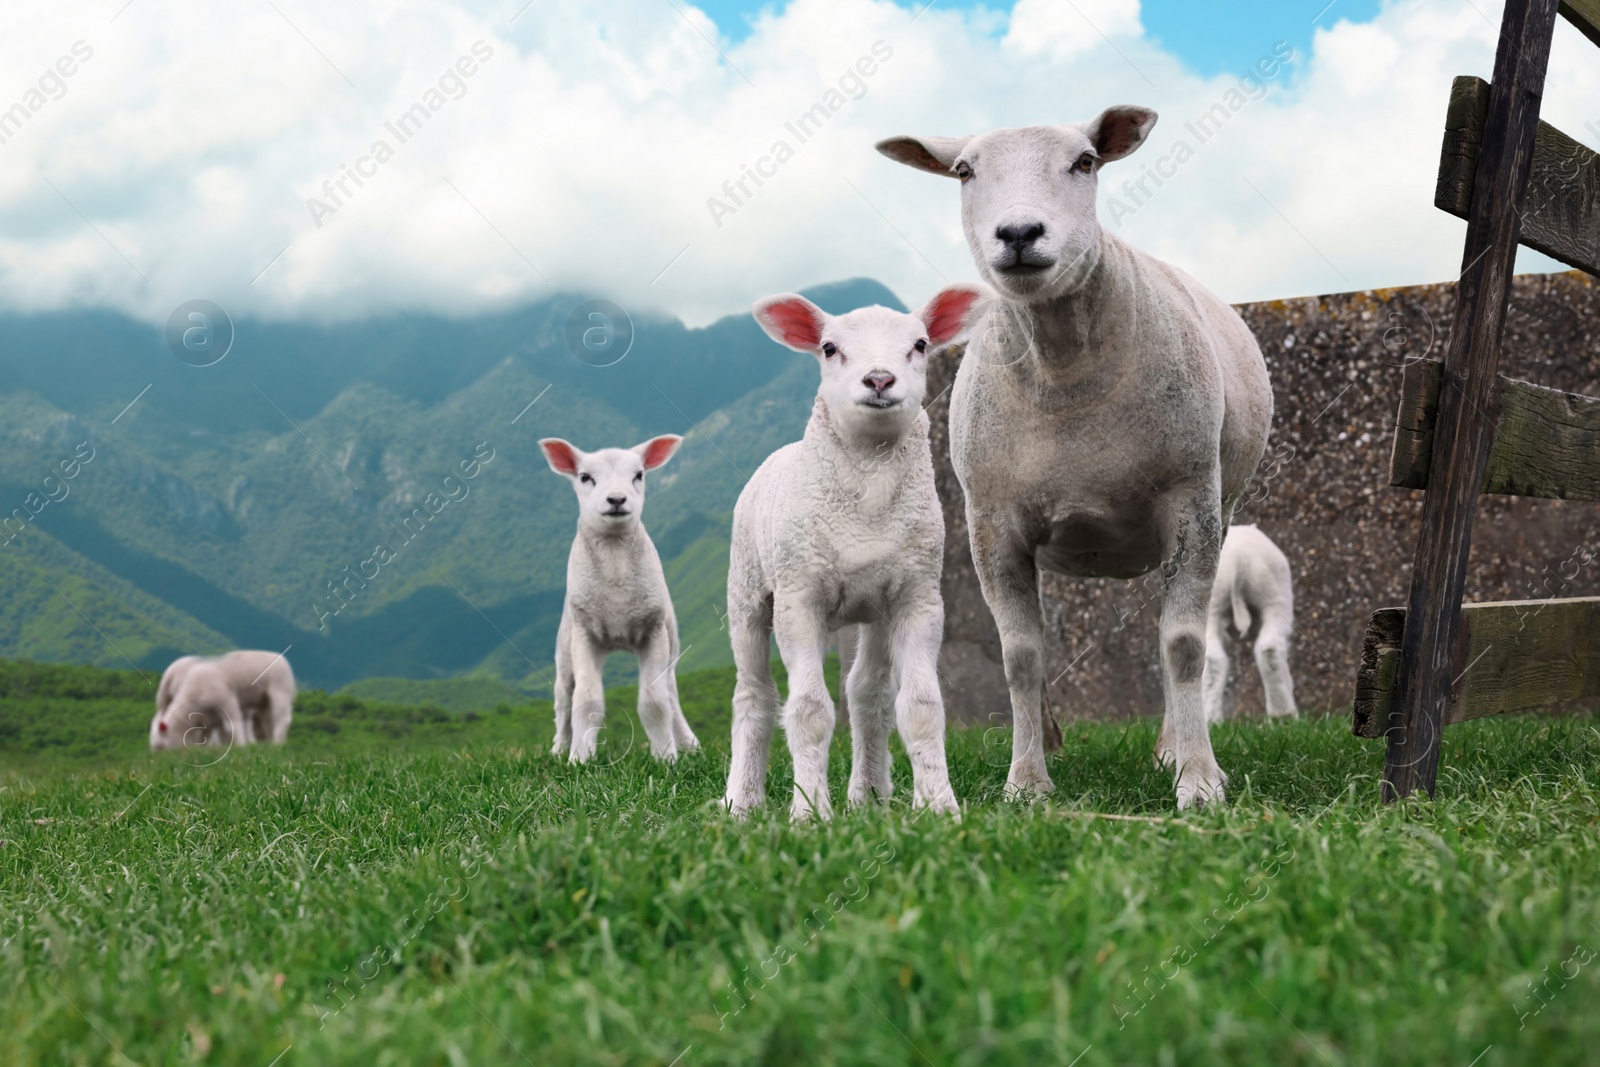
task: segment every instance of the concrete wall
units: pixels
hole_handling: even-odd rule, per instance
[[[1372,610],[1406,601],[1422,493],[1388,487],[1388,467],[1402,366],[1408,358],[1442,358],[1453,311],[1454,286],[1445,284],[1247,304],[1238,308],[1262,345],[1277,401],[1273,427],[1263,464],[1234,522],[1256,523],[1285,550],[1294,572],[1298,631],[1290,652],[1299,703],[1304,711],[1349,714],[1362,635]],[[1162,704],[1156,632],[1160,606],[1155,581],[1082,580],[1047,574],[1043,580],[1048,657],[1046,701],[1061,719],[1102,719],[1159,714]],[[1467,586],[1468,601],[1600,594],[1600,505],[1484,496],[1479,505]],[[971,566],[960,487],[949,467],[946,428],[948,393],[961,353],[950,348],[936,354],[930,368],[935,464],[947,525],[944,589],[947,619],[941,667],[953,721],[1007,723],[1010,715],[996,632]],[[1600,285],[1584,274],[1522,275],[1514,281],[1500,373],[1575,392],[1600,395]],[[1261,715],[1261,688],[1247,649],[1237,647],[1231,699],[1236,714]]]

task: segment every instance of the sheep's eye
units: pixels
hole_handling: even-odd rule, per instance
[[[962,182],[965,183],[973,177],[973,168],[965,161],[957,161],[953,168],[954,175]]]
[[[831,342],[827,342],[822,345],[822,350],[826,358],[830,358],[837,354],[838,350],[836,345]]]
[[[926,339],[919,339],[913,346],[915,351],[919,353],[923,353],[926,351],[927,343]]]
[[[1079,172],[1088,173],[1093,169],[1094,157],[1091,153],[1083,153],[1076,162],[1073,169]]]
[[[594,484],[594,480],[588,473],[581,473],[579,476],[580,483],[585,484]]]
[[[634,480],[636,482],[641,482],[643,478],[643,472],[641,471],[635,473]]]

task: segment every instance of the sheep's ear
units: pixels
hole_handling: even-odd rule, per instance
[[[912,167],[944,176],[955,177],[950,168],[972,137],[931,137],[919,138],[906,136],[885,139],[874,146],[885,156]]]
[[[981,286],[971,285],[954,285],[941,290],[916,314],[927,328],[929,343],[934,346],[944,345],[965,332],[974,322],[989,291]]]
[[[656,437],[632,449],[642,457],[646,471],[657,469],[668,461],[676,451],[683,440],[682,436],[668,434]]]
[[[820,347],[822,331],[828,318],[825,312],[804,297],[792,294],[781,294],[758,301],[752,307],[752,314],[767,334],[779,343],[798,351],[813,353]]]
[[[1142,145],[1157,121],[1157,113],[1152,109],[1131,105],[1117,105],[1107,109],[1088,124],[1085,130],[1103,163],[1126,157]]]
[[[566,441],[558,438],[542,439],[539,443],[551,468],[557,473],[571,477],[577,475],[580,452]]]

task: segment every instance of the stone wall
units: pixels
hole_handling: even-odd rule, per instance
[[[1454,286],[1442,284],[1240,305],[1265,354],[1275,393],[1275,420],[1263,464],[1234,522],[1258,524],[1286,552],[1294,572],[1297,634],[1290,653],[1299,704],[1305,712],[1349,713],[1361,640],[1372,610],[1405,603],[1423,493],[1388,487],[1388,467],[1402,367],[1408,358],[1442,358],[1454,304]],[[1159,714],[1162,704],[1156,628],[1159,610],[1154,581],[1075,580],[1053,574],[1042,579],[1049,663],[1047,702],[1061,719],[1103,719]],[[1479,505],[1467,583],[1468,601],[1600,594],[1600,534],[1600,505],[1486,496]],[[936,474],[948,524],[944,584],[947,619],[941,668],[953,721],[1007,723],[1010,715],[996,631],[972,570],[960,488],[949,466],[946,428],[948,393],[961,353],[953,349],[937,353],[929,369]],[[1500,373],[1575,392],[1600,395],[1600,285],[1584,274],[1522,275],[1514,280]],[[1239,647],[1230,694],[1234,714],[1261,715],[1262,691],[1247,649]]]

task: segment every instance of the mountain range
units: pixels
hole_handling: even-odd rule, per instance
[[[747,477],[772,450],[801,436],[818,380],[814,361],[771,343],[746,314],[694,329],[663,315],[635,315],[625,356],[595,355],[582,344],[590,298],[574,293],[491,315],[455,319],[423,314],[335,324],[238,320],[225,358],[205,367],[175,357],[164,329],[104,310],[0,315],[0,657],[128,667],[155,674],[177,655],[246,647],[286,650],[303,685],[332,688],[365,679],[480,677],[534,695],[547,694],[576,507],[567,481],[549,471],[536,440],[557,435],[584,449],[633,444],[667,431],[687,436],[676,458],[651,477],[643,516],[664,562],[679,617],[686,670],[730,662],[722,613],[731,509]],[[884,286],[862,278],[809,290],[806,295],[833,313],[876,302],[904,310]],[[626,675],[631,664],[615,661],[607,674]]]

